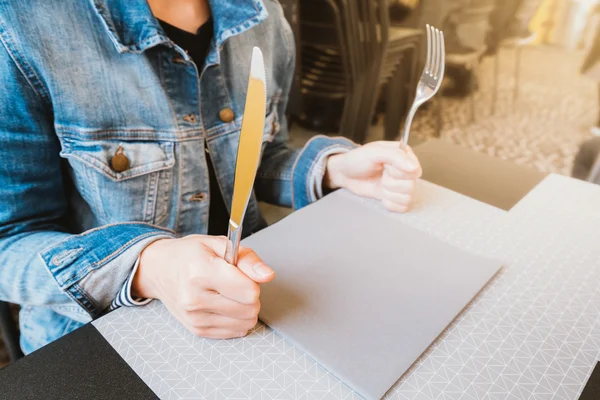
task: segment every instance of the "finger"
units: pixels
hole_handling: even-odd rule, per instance
[[[175,294],[175,300],[178,308],[179,308],[183,311],[189,311],[202,308],[206,304],[207,300],[206,296],[207,296],[207,287],[212,286],[205,280],[193,278],[179,288],[178,293]]]
[[[386,190],[390,192],[397,193],[409,194],[413,194],[415,189],[415,180],[393,179],[384,175],[381,181],[381,187]]]
[[[373,143],[375,143],[380,146],[384,147],[393,148],[409,148],[409,146],[397,141],[377,141]]]
[[[251,319],[257,317],[260,310],[260,300],[253,304],[243,304],[232,300],[215,291],[199,290],[196,297],[196,301],[183,306],[183,311],[191,315],[195,313],[202,312],[217,314],[232,318],[241,319]]]
[[[383,188],[382,193],[382,199],[386,199],[388,201],[399,205],[408,207],[412,201],[412,196],[411,194],[391,192]]]
[[[407,205],[403,205],[393,202],[386,198],[383,198],[381,201],[385,208],[392,212],[403,213],[407,211],[409,207]]]
[[[371,152],[371,156],[377,163],[390,165],[399,170],[406,172],[417,172],[419,169],[419,164],[414,162],[408,154],[408,153],[398,147],[393,148],[386,146],[374,146],[369,148]]]
[[[208,316],[210,314],[197,312],[195,317],[189,312],[184,311],[177,307],[171,307],[168,303],[164,303],[170,313],[176,317],[187,330],[198,336],[217,339],[226,339],[245,336],[251,328],[245,329],[248,327],[253,327],[256,323],[255,319],[243,321],[241,319],[239,324],[231,323],[229,328],[213,327],[209,326],[219,323],[228,323],[224,320],[220,320],[213,317],[210,323],[202,324],[199,320],[200,315]]]
[[[258,284],[252,280],[238,268],[229,264],[217,255],[213,255],[210,259],[210,263],[211,273],[209,278],[211,288],[226,297],[234,301],[245,304],[254,304],[258,300],[260,293],[260,288]]]
[[[238,262],[237,267],[252,280],[259,283],[265,283],[271,281],[275,276],[274,271],[263,262],[254,251],[246,247],[240,246],[238,256]],[[224,237],[210,237],[206,244],[216,255],[224,254],[228,240]]]
[[[391,178],[395,179],[410,180],[417,180],[420,176],[420,169],[412,171],[406,171],[398,169],[391,165],[387,164],[384,167],[384,175],[387,175]]]
[[[418,159],[411,146],[405,145],[403,148],[403,150],[411,155],[411,157],[414,157],[414,160],[418,161]]]
[[[245,332],[253,328],[258,321],[257,317],[249,319],[240,319],[232,318],[217,314],[201,312],[197,312],[191,315],[187,323],[194,328],[201,330],[213,329],[228,330],[234,332]]]
[[[224,296],[219,293],[213,292],[207,300],[199,307],[194,310],[199,311],[204,311],[225,316],[227,317],[241,319],[250,319],[255,318],[258,316],[260,309],[260,300],[253,304],[245,304],[234,301]]]
[[[416,178],[420,178],[422,175],[422,167],[419,160],[418,159],[417,155],[414,153],[413,149],[409,146],[405,146],[405,148],[404,149],[412,163],[418,166],[417,170],[417,174]]]
[[[238,268],[252,280],[258,283],[265,283],[271,281],[275,276],[274,271],[265,264],[254,251],[249,248],[241,247],[239,253]]]
[[[381,141],[379,142],[375,142],[379,145],[391,149],[399,149],[406,154],[406,157],[412,165],[416,166],[415,170],[416,178],[420,178],[422,174],[422,168],[418,159],[418,158],[411,147],[403,144],[399,145],[398,142],[392,141]]]
[[[215,254],[221,256],[219,257],[224,257],[225,252],[227,243],[227,238],[223,236],[206,236],[192,235],[188,238],[195,238],[201,237],[202,241],[201,240],[202,245],[206,247],[211,250]]]
[[[210,339],[229,339],[245,337],[248,333],[248,331],[241,331],[239,332],[225,329],[213,328],[187,328],[188,330],[197,336]]]
[[[385,147],[393,149],[398,149],[398,148],[404,151],[414,154],[414,153],[411,147],[400,142],[396,141],[378,141],[374,143],[382,147]]]

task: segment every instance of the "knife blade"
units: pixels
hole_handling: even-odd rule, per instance
[[[257,46],[253,50],[249,80],[237,154],[232,203],[228,231],[228,239],[224,260],[233,265],[237,265],[239,246],[241,238],[243,220],[252,191],[259,163],[261,152],[266,110],[266,76],[262,51]]]

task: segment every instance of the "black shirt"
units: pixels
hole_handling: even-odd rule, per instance
[[[200,27],[195,34],[182,30],[163,21],[159,21],[167,36],[180,47],[185,50],[197,66],[198,70],[202,70],[213,36],[213,22],[212,18]],[[208,232],[209,235],[226,235],[228,227],[229,213],[225,204],[216,176],[215,170],[210,156],[207,152],[206,157],[209,174],[210,188],[210,202]]]

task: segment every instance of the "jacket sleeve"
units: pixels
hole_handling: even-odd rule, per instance
[[[9,38],[0,35],[0,299],[24,305],[44,306],[78,321],[85,322],[100,315],[111,303],[125,282],[143,248],[153,241],[163,237],[172,237],[175,233],[144,224],[131,223],[106,226],[76,235],[70,234],[60,223],[67,215],[67,202],[61,168],[60,145],[53,129],[52,110],[47,91],[36,77],[35,71],[19,56],[18,49],[11,45]]]
[[[285,207],[301,208],[319,199],[322,195],[322,184],[325,173],[327,158],[334,154],[345,152],[358,146],[346,138],[320,135],[312,137],[302,149],[294,149],[289,146],[289,136],[286,115],[289,94],[294,77],[295,53],[292,48],[292,57],[286,69],[287,73],[282,88],[282,96],[277,105],[277,114],[279,118],[279,130],[272,142],[268,143],[264,151],[255,184],[255,188],[258,200]]]

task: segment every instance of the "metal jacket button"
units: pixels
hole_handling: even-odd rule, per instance
[[[122,146],[120,146],[111,160],[111,168],[116,172],[123,172],[127,170],[130,166],[130,162],[128,158],[124,153]]]
[[[184,121],[188,122],[189,123],[195,124],[197,121],[196,115],[194,114],[188,114],[183,117]]]
[[[191,202],[192,201],[203,202],[205,201],[207,197],[205,193],[198,193],[190,197]]]
[[[219,116],[222,121],[226,123],[232,122],[234,119],[235,115],[232,109],[230,108],[225,108],[220,111]]]

